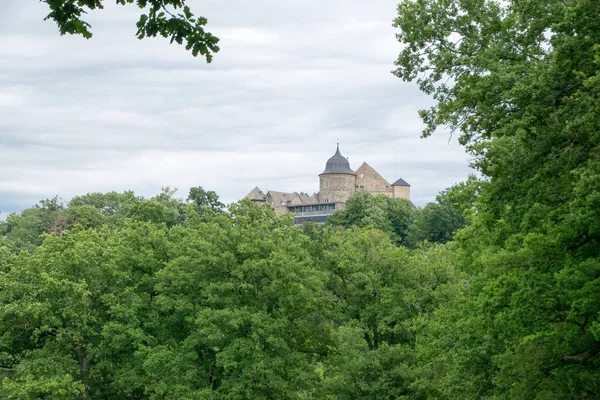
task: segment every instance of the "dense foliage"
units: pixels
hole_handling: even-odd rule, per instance
[[[185,48],[191,52],[194,57],[201,53],[210,64],[214,53],[219,52],[219,39],[204,29],[208,21],[203,17],[198,17],[194,15],[188,6],[186,0],[115,0],[119,5],[134,4],[144,11],[136,24],[137,30],[136,36],[140,39],[147,37],[155,37],[159,35],[170,39],[170,43],[185,44]],[[92,38],[91,25],[81,18],[84,14],[104,8],[105,0],[39,0],[47,5],[50,11],[46,18],[55,21],[61,35],[69,34],[74,35],[80,35],[87,39]]]
[[[457,235],[460,269],[471,276],[463,294],[435,313],[424,329],[423,342],[429,346],[422,365],[429,375],[422,385],[432,398],[600,398],[600,146],[600,3],[596,0],[523,0],[507,2],[492,0],[405,0],[399,5],[396,26],[400,28],[398,39],[405,45],[398,59],[396,74],[407,81],[416,80],[423,91],[432,95],[437,105],[422,113],[428,135],[441,125],[461,132],[460,140],[474,156],[474,164],[487,179],[479,187],[471,224]]]
[[[84,194],[63,205],[58,199],[47,200],[19,214],[13,214],[1,225],[0,258],[0,397],[9,399],[126,398],[149,399],[373,398],[392,399],[415,395],[412,385],[416,361],[414,324],[418,316],[432,312],[447,296],[441,288],[449,285],[455,274],[447,247],[428,246],[412,252],[391,242],[392,235],[374,227],[340,229],[308,224],[297,229],[289,215],[276,216],[271,206],[244,201],[231,205],[226,213],[214,192],[192,187],[187,201],[178,200],[167,187],[157,196],[148,200],[130,193]],[[405,220],[411,208],[404,202],[401,214]]]
[[[368,192],[360,192],[348,199],[344,209],[337,212],[328,219],[328,224],[334,226],[339,226],[348,228],[353,226],[360,227],[374,227],[391,234],[395,242],[400,243],[406,238],[409,227],[412,221],[412,214],[411,203],[403,199],[394,199],[384,196],[374,196]]]
[[[289,215],[276,216],[269,206],[242,201],[225,208],[214,192],[193,187],[186,201],[178,200],[169,188],[150,200],[129,193],[85,194],[65,204],[55,197],[0,222],[0,397],[10,399],[506,399],[600,399],[600,211],[600,2],[593,0],[403,0],[397,10],[398,39],[405,45],[397,61],[397,76],[417,83],[437,101],[433,108],[422,112],[428,136],[440,126],[450,126],[473,156],[473,164],[481,174],[440,193],[435,202],[414,211],[407,202],[360,193],[323,226],[306,224],[296,229]]]

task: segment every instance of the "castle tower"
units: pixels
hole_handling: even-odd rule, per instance
[[[400,198],[405,199],[410,201],[410,185],[406,181],[401,178],[392,184],[393,196],[393,198]]]
[[[349,161],[341,155],[338,143],[336,153],[327,161],[325,171],[319,175],[320,179],[320,185],[319,202],[346,202],[349,197],[355,193],[356,189],[356,173],[350,168]]]

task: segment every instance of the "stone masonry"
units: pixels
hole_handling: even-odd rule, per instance
[[[410,185],[401,178],[391,184],[373,168],[365,162],[355,171],[350,168],[349,161],[340,154],[339,144],[336,153],[327,161],[325,169],[319,176],[319,192],[310,196],[305,193],[290,193],[270,191],[265,194],[257,186],[245,197],[253,201],[270,203],[278,213],[287,212],[294,212],[297,225],[309,221],[324,223],[329,215],[338,210],[343,209],[347,200],[354,194],[361,191],[367,191],[375,195],[384,195],[388,197],[404,199],[410,201]]]

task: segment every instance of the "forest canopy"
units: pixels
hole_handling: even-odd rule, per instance
[[[415,211],[402,201],[359,193],[324,226],[308,224],[295,228],[290,214],[276,215],[270,206],[244,200],[225,208],[215,193],[197,187],[182,201],[168,188],[149,200],[131,192],[90,193],[65,202],[53,197],[0,223],[0,398],[14,399],[504,399],[595,399],[600,397],[600,24],[600,2],[593,0],[526,0],[509,2],[490,0],[403,0],[394,23],[402,46],[394,74],[416,84],[435,101],[432,108],[421,111],[427,137],[443,126],[459,135],[480,175],[440,192],[435,202]]]
[[[403,239],[387,224],[378,229],[372,223],[322,226],[309,223],[295,228],[290,214],[276,215],[271,205],[240,201],[225,209],[214,192],[192,187],[186,201],[175,197],[175,190],[168,188],[149,200],[129,192],[92,193],[74,198],[66,204],[57,198],[43,201],[0,224],[0,397],[11,399],[228,398],[356,398],[357,394],[370,398],[394,399],[415,393],[412,388],[416,360],[415,319],[436,309],[450,295],[456,272],[451,262],[452,254],[446,246],[426,244],[413,251],[398,245]],[[353,216],[368,221],[374,207],[361,209],[359,200],[380,200],[371,195],[356,197]],[[405,201],[388,213],[409,222],[414,212]]]
[[[600,394],[600,259],[600,221],[598,212],[600,203],[600,98],[600,2],[593,0],[538,0],[516,1],[408,0],[400,2],[395,25],[399,30],[397,37],[404,47],[397,60],[396,76],[415,83],[435,100],[435,106],[420,113],[426,125],[423,135],[427,136],[443,125],[460,134],[460,140],[474,157],[473,164],[487,180],[478,188],[471,224],[455,236],[462,257],[460,269],[471,276],[464,299],[436,312],[426,331],[437,340],[427,364],[437,398],[597,398]]]

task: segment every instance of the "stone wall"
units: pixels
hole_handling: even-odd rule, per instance
[[[374,194],[384,194],[387,192],[392,192],[392,188],[389,182],[385,179],[375,170],[365,162],[356,171],[356,191],[368,191]]]
[[[400,198],[408,200],[410,200],[410,186],[393,186],[393,197],[396,198]]]
[[[356,176],[348,174],[325,174],[320,176],[320,185],[319,202],[345,202],[355,192]]]
[[[394,198],[394,194],[393,191],[389,190],[391,191],[371,191],[369,192],[373,195],[382,195],[390,198]]]
[[[289,210],[287,206],[283,205],[273,205],[276,215],[281,215],[281,214],[289,212]]]

